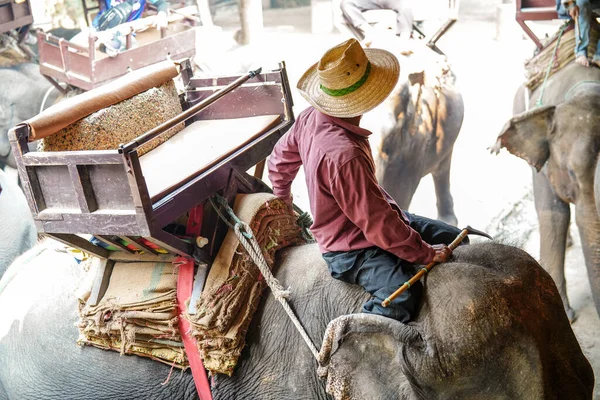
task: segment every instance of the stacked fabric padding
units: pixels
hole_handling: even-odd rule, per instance
[[[171,263],[157,262],[117,262],[114,266],[108,288],[99,303],[92,307],[85,304],[86,298],[81,299],[78,344],[95,346],[104,349],[116,350],[123,354],[133,354],[150,358],[180,368],[185,368],[189,365],[184,349],[179,329],[179,322],[177,310],[177,270]]]
[[[261,299],[261,295],[266,284],[264,279],[233,231],[230,228],[210,270],[204,290],[197,304],[195,315],[186,315],[192,326],[192,335],[196,338],[198,347],[206,369],[214,373],[222,373],[231,376],[245,344],[245,336],[253,316]],[[296,217],[288,209],[284,202],[271,194],[259,193],[237,196],[234,207],[234,213],[243,221],[249,224],[259,244],[268,265],[272,270],[276,251],[287,246],[305,244],[301,230],[296,223]]]
[[[526,86],[532,91],[542,84],[545,78],[550,62],[553,58],[559,34],[558,31],[553,37],[546,42],[543,49],[537,54],[525,63],[526,75]],[[560,70],[575,59],[575,55],[574,51],[575,45],[575,29],[571,29],[564,32],[560,39],[555,59],[552,63],[550,70],[549,77]],[[597,43],[600,36],[600,27],[596,24],[592,24],[590,31],[590,44],[588,47],[588,58],[592,58],[596,50]]]
[[[157,87],[154,87],[127,99],[97,111],[43,139],[38,146],[38,151],[67,151],[90,150],[117,150],[120,144],[126,144],[139,136],[181,113],[182,109],[174,83],[172,79]],[[139,155],[146,153],[164,142],[184,128],[185,124],[181,123],[159,136],[141,146],[138,150]]]

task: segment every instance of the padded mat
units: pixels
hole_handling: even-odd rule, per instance
[[[140,157],[141,169],[146,181],[150,197],[154,201],[198,175],[216,162],[220,161],[251,141],[265,133],[277,125],[280,121],[280,115],[267,115],[244,118],[196,121],[156,148]]]

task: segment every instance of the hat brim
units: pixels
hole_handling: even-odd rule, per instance
[[[343,118],[349,118],[364,114],[381,104],[389,95],[397,83],[400,71],[400,66],[396,57],[387,50],[366,48],[364,51],[371,64],[371,71],[365,83],[354,91],[341,96],[331,96],[321,90],[319,77],[317,71],[317,63],[310,67],[299,80],[297,87],[304,98],[314,107],[327,115]]]

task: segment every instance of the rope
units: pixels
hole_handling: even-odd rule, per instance
[[[41,104],[39,113],[41,113],[45,108],[45,104],[51,92],[54,88],[54,87],[52,84],[46,92],[44,96]]]
[[[587,84],[591,84],[595,83],[596,84],[600,84],[600,80],[582,80],[584,81],[580,81],[573,85],[567,92],[564,97],[565,100],[569,100],[572,93],[575,89],[582,85]]]
[[[542,84],[542,88],[537,102],[536,103],[536,107],[541,107],[543,104],[542,100],[545,90],[548,78],[553,65],[556,59],[556,57],[561,38],[567,26],[569,25],[570,21],[566,21],[560,29],[556,44],[553,53],[552,57],[550,59],[548,67]]]
[[[297,219],[296,223],[302,230],[302,236],[305,241],[309,243],[314,243],[315,240],[311,233],[309,228],[313,225],[313,220],[308,212],[302,212]]]
[[[258,268],[272,292],[276,300],[279,301],[294,325],[308,346],[315,359],[319,362],[319,352],[308,335],[301,323],[288,303],[287,299],[291,294],[290,290],[286,290],[273,275],[269,267],[264,258],[262,250],[251,230],[248,224],[238,218],[224,198],[215,194],[216,201],[222,205],[231,219],[235,221],[235,224],[231,224],[223,214],[216,208],[212,198],[210,198],[211,204],[218,214],[229,227],[233,229],[236,236],[251,258]],[[306,215],[302,220],[306,221]]]

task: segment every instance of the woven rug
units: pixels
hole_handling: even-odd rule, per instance
[[[133,354],[150,358],[180,368],[185,368],[189,365],[184,349],[179,330],[179,322],[177,312],[177,270],[171,263],[147,262],[118,262],[114,265],[109,285],[105,294],[97,306],[92,307],[85,305],[86,298],[80,298],[80,319],[78,325],[80,334],[78,345],[92,345],[96,347],[118,351],[122,354]]]
[[[192,334],[195,338],[206,369],[214,373],[222,373],[231,376],[245,344],[245,336],[266,284],[259,271],[230,228],[210,270],[204,290],[198,301],[196,315],[186,315],[192,326]],[[233,209],[239,219],[249,224],[262,250],[266,261],[272,269],[276,251],[285,247],[305,243],[300,229],[296,223],[296,217],[289,212],[284,202],[271,194],[259,193],[258,194],[238,195]]]

